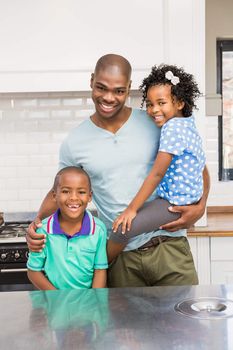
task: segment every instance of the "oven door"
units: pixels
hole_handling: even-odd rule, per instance
[[[20,263],[14,264],[9,264],[11,263],[2,265],[0,265],[0,291],[26,291],[35,290],[35,287],[32,285],[27,276],[27,269],[25,265],[25,263],[19,264]]]

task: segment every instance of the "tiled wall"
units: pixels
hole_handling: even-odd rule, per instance
[[[44,196],[51,187],[57,168],[59,147],[62,141],[70,129],[77,125],[90,116],[93,110],[93,105],[89,92],[64,93],[16,94],[0,94],[0,212],[23,211],[37,211]],[[138,93],[132,93],[132,97],[129,98],[129,104],[133,106],[139,106],[141,99]]]
[[[80,123],[92,113],[93,107],[89,92],[65,93],[6,94],[0,96],[0,211],[6,212],[13,211],[36,211],[52,183],[57,167],[59,146],[69,130]],[[217,154],[218,145],[217,138],[217,117],[206,117],[207,149],[207,162],[211,174],[212,184],[208,205],[233,205],[233,182],[219,183],[217,176],[218,167]],[[131,106],[140,107],[141,97],[135,90],[128,101]]]

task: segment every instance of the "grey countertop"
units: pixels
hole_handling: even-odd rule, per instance
[[[80,349],[122,350],[173,349],[197,350],[205,349],[218,350],[233,349],[233,317],[221,319],[202,319],[192,318],[175,312],[174,308],[175,304],[185,299],[204,297],[220,298],[229,300],[233,300],[233,285],[212,285],[208,286],[157,287],[116,289],[101,289],[54,291],[6,292],[0,292],[0,312],[1,316],[0,339],[0,349],[46,350],[61,349],[65,350]]]

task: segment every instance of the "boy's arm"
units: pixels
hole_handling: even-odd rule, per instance
[[[40,290],[51,290],[56,289],[53,285],[44,274],[43,271],[45,264],[45,263],[47,256],[47,247],[45,246],[41,252],[30,252],[29,255],[27,263],[28,272],[28,276],[29,280],[33,283],[34,286]],[[36,236],[43,234],[46,236],[47,235],[45,230],[46,224],[44,225],[40,228],[38,228],[36,232]]]
[[[127,208],[118,218],[116,218],[112,226],[113,232],[116,232],[119,226],[122,225],[122,232],[123,234],[131,229],[131,224],[136,215],[138,210],[144,203],[154,191],[164,176],[172,160],[173,156],[172,154],[164,152],[158,152],[158,154],[151,170],[149,174],[146,178],[137,194],[136,195]]]
[[[128,243],[119,243],[112,241],[114,240],[108,239],[107,246],[107,251],[108,263],[110,263],[119,255],[126,245]]]
[[[203,171],[203,194],[201,198],[198,203],[192,205],[184,206],[172,206],[168,209],[172,212],[176,212],[181,214],[181,217],[177,220],[161,226],[161,230],[162,229],[172,232],[176,231],[180,229],[185,229],[191,227],[196,221],[202,217],[205,211],[206,204],[209,192],[210,186],[210,178],[208,170],[206,166],[205,167]]]
[[[95,255],[94,268],[94,274],[92,284],[92,288],[106,288],[107,272],[106,273],[108,266],[107,257],[107,252],[106,248],[107,240],[107,231],[106,227],[103,222],[96,218],[94,218],[94,219],[96,223],[96,230],[95,234],[98,234],[98,240],[97,247]]]
[[[44,246],[45,242],[45,235],[43,234],[38,234],[35,232],[37,228],[41,227],[41,220],[55,212],[57,210],[57,206],[56,203],[53,198],[52,190],[48,192],[42,203],[36,218],[35,219],[29,226],[26,237],[28,247],[31,252],[40,252]]]
[[[33,271],[29,269],[28,270],[28,276],[29,280],[33,283],[34,286],[40,290],[56,290],[56,289],[51,282],[47,279],[43,273],[44,272],[38,271]]]
[[[94,270],[94,275],[92,283],[92,288],[106,288],[107,274],[106,269],[98,269]]]

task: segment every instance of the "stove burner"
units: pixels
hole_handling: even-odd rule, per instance
[[[17,241],[18,238],[21,238],[26,237],[27,230],[28,224],[20,223],[9,223],[11,224],[6,224],[0,227],[0,240],[9,239],[14,239]]]
[[[25,237],[26,235],[26,231],[24,230],[25,231],[20,231],[20,229],[17,233],[17,236],[20,237]]]
[[[11,232],[12,231],[5,230],[4,232],[0,234],[0,238],[2,239],[3,238],[11,238],[16,237],[16,234]]]

